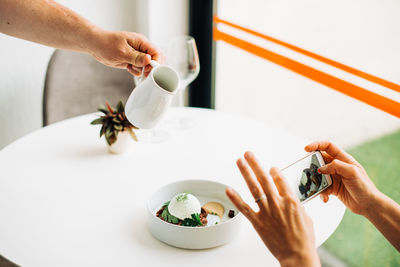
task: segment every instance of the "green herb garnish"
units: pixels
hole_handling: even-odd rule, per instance
[[[197,226],[203,226],[203,224],[200,219],[200,214],[196,213],[191,215],[192,218],[187,218],[184,220],[183,220],[181,225],[184,226],[196,227]]]
[[[188,194],[190,193],[183,193],[181,194],[176,197],[176,201],[180,202],[188,199]]]
[[[175,224],[178,224],[179,220],[179,219],[169,213],[168,209],[169,201],[164,204],[164,209],[162,213],[161,212],[161,217],[167,222]]]

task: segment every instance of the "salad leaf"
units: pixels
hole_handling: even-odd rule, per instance
[[[168,206],[169,202],[164,205],[165,207],[161,215],[162,218],[166,221],[170,223],[177,224],[178,224],[179,220],[179,219],[169,213],[168,208]]]
[[[184,226],[188,226],[192,227],[201,226],[203,225],[200,219],[200,214],[196,213],[197,214],[191,214],[192,219],[188,218],[185,218],[187,219],[183,220],[181,225]]]

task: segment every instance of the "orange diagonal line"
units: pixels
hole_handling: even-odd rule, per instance
[[[342,70],[365,79],[393,90],[400,92],[400,85],[391,82],[361,71],[338,62],[319,55],[301,48],[290,44],[272,37],[259,33],[255,31],[235,24],[219,18],[215,16],[213,21],[216,23],[221,23],[254,35],[285,47],[297,52],[315,59],[319,61],[335,67]]]
[[[336,90],[340,92],[393,115],[400,118],[400,103],[372,92],[323,72],[278,54],[235,37],[220,31],[214,26],[214,40],[221,40],[261,57],[272,62],[299,74]]]

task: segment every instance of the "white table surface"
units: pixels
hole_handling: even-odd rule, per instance
[[[96,117],[93,113],[60,122],[36,131],[18,140],[0,151],[0,253],[22,267],[101,266],[219,266],[242,266],[250,265],[274,266],[279,264],[266,248],[249,223],[245,219],[241,231],[231,243],[214,249],[195,251],[173,248],[153,238],[146,228],[146,203],[150,195],[160,187],[173,181],[187,179],[210,179],[228,184],[241,193],[244,199],[253,202],[245,183],[235,165],[235,160],[247,150],[253,151],[266,168],[273,165],[281,167],[304,155],[303,147],[308,142],[283,130],[244,117],[202,109],[187,108],[183,109],[172,108],[168,113],[161,127],[165,126],[168,120],[180,114],[193,118],[196,123],[196,127],[186,130],[169,130],[172,137],[161,143],[137,143],[132,151],[121,155],[112,155],[107,152],[104,139],[98,139],[99,127],[88,125]],[[321,245],[335,230],[343,217],[345,207],[334,197],[325,205],[318,197],[306,204],[306,209],[314,223],[317,246]]]

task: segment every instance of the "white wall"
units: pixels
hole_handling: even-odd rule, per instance
[[[15,38],[0,34],[0,149],[18,138],[42,126],[42,93],[47,65],[53,49]],[[58,2],[72,9],[101,27],[111,30],[117,30],[136,31],[147,35],[157,44],[163,45],[170,36],[187,33],[187,0],[173,0],[169,1],[155,0],[87,0],[83,1],[75,0],[60,0]]]
[[[352,146],[364,141],[390,132],[400,128],[399,119],[288,70],[223,42],[218,42],[217,51],[217,100],[217,109],[241,114],[261,120],[268,124],[276,124],[310,140],[327,139],[346,147]],[[283,0],[278,1],[252,0],[250,6],[247,1],[235,0],[219,0],[218,15],[222,18],[271,36],[393,82],[400,85],[400,37],[398,33],[400,1],[356,0],[350,1],[342,0],[330,1],[308,0],[299,1]],[[327,72],[352,83],[384,95],[385,89],[378,86],[373,86],[355,77],[350,77],[320,64],[315,65],[312,61],[268,42],[246,37],[250,41],[277,53]],[[392,98],[400,102],[400,93],[391,92]]]

